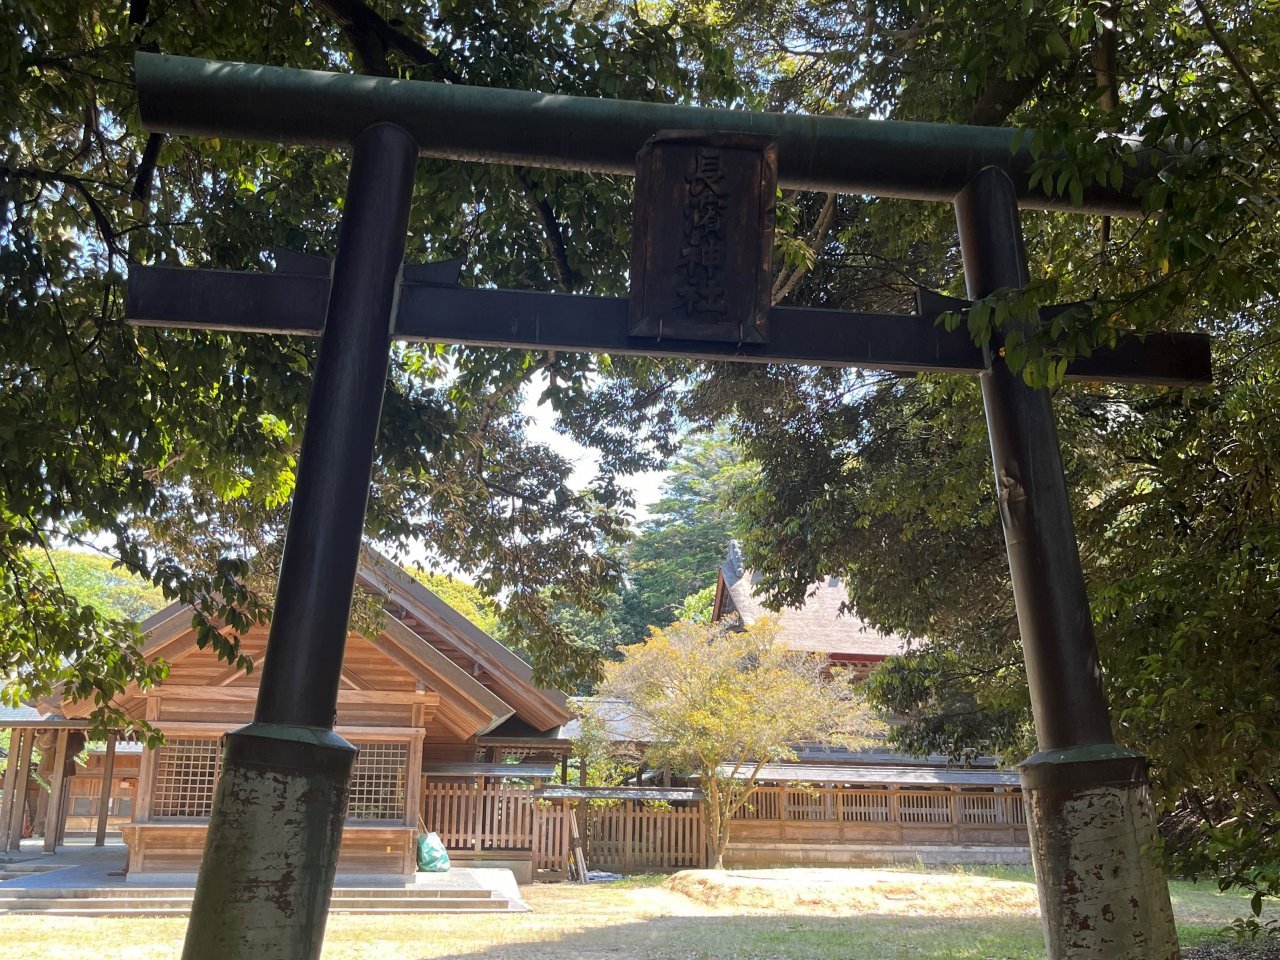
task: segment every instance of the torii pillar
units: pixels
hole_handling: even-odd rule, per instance
[[[1175,960],[1180,955],[1166,882],[1153,856],[1156,833],[1145,759],[1114,742],[1048,389],[1029,387],[1007,364],[995,359],[980,378],[1039,751],[1021,765],[1046,944],[1051,960]],[[1029,281],[1014,185],[1005,171],[990,166],[979,173],[956,198],[955,207],[969,297],[975,301],[1003,289],[1022,289]],[[999,351],[999,334],[989,349]]]
[[[332,731],[378,428],[389,363],[391,330],[406,238],[418,148],[413,138],[397,125],[373,124],[355,137],[324,328],[308,409],[276,600],[253,724],[228,734],[183,952],[184,960],[301,960],[320,956],[356,749]]]

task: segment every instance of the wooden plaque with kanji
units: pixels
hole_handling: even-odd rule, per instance
[[[664,131],[651,138],[638,155],[631,274],[630,327],[631,336],[762,344],[768,341],[767,315],[770,301],[777,170],[776,147],[771,139],[752,135],[678,131]]]

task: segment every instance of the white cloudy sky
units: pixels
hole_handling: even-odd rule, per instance
[[[548,405],[539,406],[536,401],[541,392],[540,384],[527,391],[521,407],[522,412],[531,418],[528,434],[531,440],[545,444],[575,464],[575,472],[571,482],[574,487],[584,485],[595,475],[599,460],[596,454],[553,429],[554,416]],[[620,484],[631,489],[636,501],[635,518],[637,522],[647,519],[649,507],[660,497],[660,485],[667,475],[667,471],[652,471],[619,478]]]

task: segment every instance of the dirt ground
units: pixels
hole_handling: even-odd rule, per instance
[[[1036,917],[1039,913],[1034,885],[1014,881],[958,875],[915,873],[888,870],[810,869],[777,869],[773,870],[685,871],[674,875],[662,885],[708,907],[744,912],[773,914],[816,913],[972,917],[1003,916]]]
[[[496,914],[333,916],[328,923],[323,960],[766,960],[1044,960],[1044,943],[1036,915],[1034,884],[1015,875],[989,876],[940,872],[849,870],[728,871],[716,878],[701,870],[668,878],[646,878],[615,884],[550,884],[521,888],[533,912]],[[0,960],[56,957],[60,960],[179,960],[186,920],[158,918],[97,918],[0,916]],[[1175,908],[1191,960],[1280,960],[1280,952],[1239,952],[1214,932],[1247,908],[1247,900],[1188,884],[1173,884]]]

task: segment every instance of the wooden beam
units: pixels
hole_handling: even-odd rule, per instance
[[[25,731],[21,728],[14,728],[10,734],[9,748],[3,785],[0,789],[0,853],[7,850],[11,826],[10,822],[15,801],[18,768],[20,764],[21,747]]]
[[[422,816],[422,793],[421,789],[423,776],[422,772],[424,741],[423,736],[417,736],[411,741],[407,759],[406,782],[406,798],[405,823],[409,826],[417,826]]]
[[[440,612],[412,597],[413,583],[406,583],[399,592],[398,603],[412,603],[416,609],[415,616],[424,626],[436,633],[446,634],[452,632],[464,637],[469,628],[492,644],[492,650],[476,646],[467,653],[475,665],[489,675],[501,688],[500,697],[522,714],[522,718],[545,729],[563,724],[570,715],[548,698],[547,693],[534,686],[529,665],[468,622],[459,624],[462,630],[456,630],[445,617],[452,614],[463,620],[451,607]],[[389,591],[397,586],[390,576],[392,571],[378,570]]]
[[[341,672],[341,678],[351,684],[354,689],[361,690],[372,690],[376,689],[376,685],[372,682],[364,678],[358,673],[348,667],[344,666]]]
[[[197,700],[209,702],[256,702],[258,694],[257,687],[206,687],[201,685],[165,684],[159,688],[166,699]],[[339,693],[339,702],[351,704],[424,704],[436,706],[440,701],[440,694],[431,691],[382,690],[366,689],[341,689]]]
[[[59,835],[62,827],[64,813],[63,806],[63,798],[66,778],[65,773],[69,734],[68,730],[62,729],[57,732],[51,789],[47,811],[45,818],[43,850],[47,853],[56,852]]]
[[[378,638],[369,638],[372,643],[388,656],[432,684],[449,688],[483,712],[495,726],[515,713],[513,707],[480,683],[413,630],[388,613],[383,633]]]
[[[107,741],[102,777],[102,785],[99,796],[99,804],[95,838],[95,846],[104,846],[109,814],[109,810],[112,794],[117,738],[115,734],[110,734]]]
[[[238,665],[231,665],[209,682],[208,686],[221,687],[228,685],[239,677],[250,675]],[[265,655],[260,653],[257,657],[252,658],[253,669],[258,670]]]
[[[228,732],[234,724],[216,721],[158,721],[153,724],[167,736],[219,737]],[[408,740],[421,732],[405,726],[367,725],[351,725],[339,723],[334,729],[340,736],[358,739],[383,739]]]
[[[24,731],[18,757],[18,788],[9,822],[9,850],[22,850],[22,827],[24,815],[27,809],[27,783],[31,778],[31,753],[36,747],[36,731],[29,727]]]

